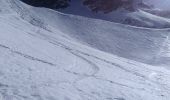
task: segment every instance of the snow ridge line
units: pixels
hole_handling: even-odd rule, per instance
[[[48,24],[44,22],[41,18],[38,18],[35,14],[31,14],[33,13],[28,10],[30,9],[28,9],[22,5],[21,1],[17,0],[8,0],[9,4],[9,5],[13,11],[15,11],[20,17],[22,19],[25,21],[26,21],[32,25],[43,29],[47,31],[51,32],[51,30],[49,26],[48,28]]]
[[[22,53],[18,51],[16,51],[7,46],[0,44],[0,47],[8,50],[11,52],[21,56],[27,59],[39,62],[52,66],[56,66],[56,64],[43,60],[29,55]]]

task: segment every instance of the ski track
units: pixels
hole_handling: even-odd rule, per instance
[[[114,64],[106,60],[99,58],[95,56],[90,55],[86,53],[82,52],[78,50],[75,50],[57,41],[52,41],[46,40],[50,43],[56,46],[62,47],[63,48],[68,51],[72,54],[76,56],[90,64],[92,68],[94,71],[91,75],[83,74],[69,71],[64,69],[66,72],[76,75],[80,76],[82,77],[74,81],[72,85],[73,85],[74,88],[80,92],[84,93],[83,90],[81,90],[75,85],[80,81],[91,77],[92,78],[99,80],[105,81],[110,83],[113,84],[123,87],[130,88],[130,89],[134,89],[134,87],[132,87],[116,82],[112,80],[103,79],[103,78],[96,76],[96,75],[100,70],[100,68],[95,64],[93,62],[82,56],[80,56],[80,54],[90,57],[97,59],[104,62],[115,66],[122,69],[123,70],[127,71],[127,72],[131,73],[132,72],[126,69],[121,67],[120,65]],[[144,78],[144,76],[136,74],[134,75]],[[144,90],[142,89],[138,88],[140,89],[138,90]],[[34,36],[36,35],[31,35]],[[134,74],[133,72],[132,74]]]
[[[23,53],[12,49],[10,47],[0,44],[0,47],[5,49],[13,53],[23,57],[30,60],[35,61],[46,64],[52,66],[56,66],[56,64],[43,60],[29,55]]]
[[[89,53],[82,52],[82,51],[71,48],[62,43],[58,41],[56,40],[58,39],[51,39],[50,37],[46,36],[44,36],[40,33],[39,32],[40,37],[36,36],[38,38],[40,38],[47,41],[52,44],[56,46],[58,46],[68,51],[72,54],[76,56],[90,64],[92,68],[94,71],[94,73],[90,75],[83,75],[79,73],[73,72],[71,72],[67,70],[67,72],[71,73],[75,75],[81,76],[82,77],[78,79],[73,82],[72,84],[75,89],[80,92],[91,97],[92,95],[87,94],[82,90],[77,87],[76,84],[78,84],[79,81],[89,78],[93,78],[99,80],[105,81],[110,83],[113,84],[123,87],[131,89],[136,89],[140,91],[143,91],[143,88],[132,87],[112,80],[105,79],[99,76],[96,76],[96,74],[97,74],[99,70],[100,72],[100,67],[99,67],[95,64],[91,62],[93,61],[87,60],[87,58],[92,57],[90,58],[96,59],[100,61],[104,62],[108,64],[118,68],[128,73],[135,75],[135,76],[140,78],[144,80],[146,80],[152,83],[153,84],[157,85],[161,90],[163,93],[162,89],[167,91],[163,91],[169,94],[170,93],[169,90],[170,92],[170,87],[165,84],[163,84],[159,82],[151,80],[147,77],[144,75],[134,71],[126,68],[120,65],[104,59],[98,57],[93,55],[87,54]],[[83,55],[85,56],[80,56]],[[137,66],[136,64],[135,66]]]
[[[132,69],[127,69],[126,67],[122,66],[121,65],[110,61],[88,53],[72,48],[66,45],[59,41],[55,38],[47,36],[44,36],[44,35],[40,33],[36,33],[36,35],[31,33],[27,33],[30,35],[37,38],[42,39],[46,41],[55,46],[61,47],[62,48],[66,50],[73,55],[79,58],[89,64],[91,69],[94,70],[89,74],[88,72],[84,74],[84,73],[73,72],[65,69],[63,69],[65,72],[70,73],[74,75],[80,76],[79,78],[74,80],[72,83],[67,82],[61,82],[57,84],[63,83],[67,83],[70,84],[81,94],[83,94],[95,99],[96,100],[98,100],[91,94],[89,94],[77,87],[77,84],[81,81],[86,79],[91,78],[108,82],[112,84],[131,89],[136,89],[140,91],[143,91],[143,88],[139,88],[130,86],[117,82],[113,80],[106,79],[99,76],[97,76],[98,72],[100,71],[100,67],[95,63],[89,59],[87,58],[91,58],[105,63],[113,66],[133,75],[140,78],[148,81],[158,86],[161,90],[162,91],[167,93],[170,94],[170,88],[167,84],[163,84],[161,83],[150,79],[144,75]],[[1,44],[0,43],[0,48],[2,48],[17,55],[21,56],[29,60],[35,61],[41,63],[55,67],[57,66],[56,64],[49,61],[48,61],[35,57],[32,56],[19,51],[17,51],[8,46]],[[35,18],[35,16],[28,16],[32,19],[29,21],[28,22],[36,27],[41,28],[44,30],[52,33],[53,32],[49,29],[49,25],[47,28],[45,23],[39,19]],[[23,17],[27,16],[28,11],[23,12],[22,10],[20,12],[20,9],[22,9],[15,1],[7,1],[11,3],[9,4],[15,3],[15,4],[19,9],[17,9],[17,11],[23,20],[28,21]],[[36,95],[31,95],[35,98],[37,98],[37,100],[43,100],[43,99],[40,94],[34,94]],[[8,88],[9,86],[5,84],[0,83],[0,88],[5,87],[3,88]],[[28,99],[28,97],[17,94],[20,97],[24,99]],[[126,99],[117,98],[112,99],[115,100],[124,100]],[[15,8],[12,4],[11,7],[11,8]],[[135,66],[138,66],[136,65],[132,64]],[[148,69],[146,70],[150,70],[152,69]],[[153,71],[155,72],[154,69]],[[19,97],[18,99],[20,100]],[[127,61],[126,63],[128,63]]]

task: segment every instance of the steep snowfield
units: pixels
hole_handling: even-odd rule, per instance
[[[33,8],[22,3],[17,0],[1,0],[0,3],[0,61],[0,99],[5,100],[152,100],[169,100],[170,96],[170,70],[164,68],[169,66],[169,29],[161,30],[146,29],[117,24],[105,21],[63,14],[48,9],[38,8]],[[167,63],[163,62],[167,59]],[[165,67],[161,67],[160,65],[164,65]]]
[[[160,16],[167,18],[170,18],[170,11],[169,10],[155,9],[147,9],[144,11],[151,13],[155,15]]]
[[[101,20],[98,20],[86,18],[78,16],[62,14],[57,12],[53,13],[55,12],[53,10],[34,8],[31,11],[34,16],[35,14],[45,22],[48,22],[48,25],[51,26],[61,32],[68,36],[70,36],[75,39],[79,42],[81,42],[84,44],[115,55],[142,62],[152,64],[150,63],[154,64],[159,62],[159,64],[166,64],[165,62],[161,63],[165,59],[170,60],[168,56],[169,48],[169,34],[170,30],[168,29],[156,29],[140,28],[119,24],[114,23]],[[163,52],[164,56],[162,58],[162,54]],[[161,20],[157,20],[158,23]],[[146,20],[146,22],[148,22],[149,23],[150,22]],[[43,15],[46,14],[45,16]]]
[[[170,26],[170,19],[165,18],[156,16],[156,15],[140,10],[133,12],[128,11],[120,8],[120,9],[117,10],[107,14],[100,13],[96,13],[91,11],[85,7],[82,3],[83,0],[72,0],[70,6],[68,8],[59,10],[60,11],[64,13],[72,14],[76,15],[85,16],[85,17],[101,19],[114,22],[120,23],[127,24],[140,27],[157,28],[169,28]],[[144,1],[148,3],[148,0],[142,0]]]

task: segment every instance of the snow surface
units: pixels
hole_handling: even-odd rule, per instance
[[[133,27],[128,25],[118,24],[111,22],[60,13],[55,11],[43,8],[34,8],[24,4],[17,0],[0,0],[0,81],[0,100],[78,100],[169,100],[170,96],[170,72],[168,68],[170,65],[169,63],[170,53],[169,29],[154,29]]]
[[[100,12],[98,13],[92,12],[91,10],[87,9],[87,7],[82,4],[83,0],[72,0],[70,6],[68,8],[64,9],[60,9],[58,10],[64,13],[72,14],[76,15],[83,16],[91,18],[100,19],[109,21],[113,22],[126,24],[140,27],[155,28],[169,28],[170,26],[170,19],[165,18],[154,15],[144,11],[142,11],[147,9],[139,10],[134,12],[128,11],[125,9],[120,8],[117,10],[110,13],[105,14]],[[145,2],[148,4],[148,0],[142,0]],[[146,10],[150,10],[152,9],[148,9]],[[138,1],[140,0],[135,0]],[[137,7],[136,9],[138,9]]]

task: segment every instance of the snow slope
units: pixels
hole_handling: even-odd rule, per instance
[[[169,10],[155,9],[146,9],[145,11],[153,14],[159,16],[167,18],[170,18],[170,11]]]
[[[30,7],[16,0],[0,0],[0,28],[0,77],[0,99],[5,100],[152,100],[169,100],[170,96],[170,71],[164,67],[155,67],[163,64],[166,67],[170,66],[164,62],[166,57],[167,63],[169,58],[168,50],[169,50],[169,29],[161,30],[146,29],[128,26],[100,20],[92,19],[71,15],[64,14],[47,9]],[[155,62],[151,65],[145,63],[151,63],[150,61]]]
[[[161,64],[165,64],[165,62],[161,63],[163,59],[168,59],[169,62],[169,38],[168,40],[170,30],[168,29],[155,29],[139,28],[126,25],[118,24],[106,21],[93,19],[86,18],[78,16],[63,14],[58,12],[54,12],[53,10],[38,8],[30,8],[29,13],[32,13],[31,16],[27,13],[27,14],[24,13],[29,11],[24,11],[24,12],[19,10],[22,15],[27,20],[32,23],[37,25],[37,23],[33,21],[32,20],[32,15],[35,15],[39,18],[36,18],[34,16],[34,20],[38,20],[38,24],[41,23],[39,26],[46,29],[47,30],[51,30],[50,28],[56,28],[51,31],[60,31],[60,33],[64,33],[65,37],[69,38],[70,37],[75,39],[79,42],[83,43],[84,44],[112,54],[130,59],[142,62],[152,64],[150,63],[154,64],[159,62]],[[159,20],[157,20],[157,22],[162,22]],[[149,23],[148,19],[146,22]],[[45,16],[43,15],[46,14]],[[145,21],[144,19],[143,22]],[[57,36],[52,36],[55,37]],[[161,56],[164,55],[163,57]]]
[[[100,19],[114,22],[119,23],[121,23],[136,26],[140,27],[157,28],[169,28],[170,26],[170,19],[165,18],[157,16],[153,14],[146,12],[142,10],[139,10],[134,12],[128,11],[125,9],[120,8],[120,9],[117,10],[107,14],[100,13],[96,13],[91,11],[85,7],[82,3],[83,0],[72,0],[70,6],[68,8],[59,10],[60,11],[64,13],[72,14],[76,15],[83,16],[91,18]],[[146,2],[148,3],[148,0],[144,0]],[[140,8],[138,9],[142,9],[144,8]],[[146,21],[143,21],[144,20]]]

